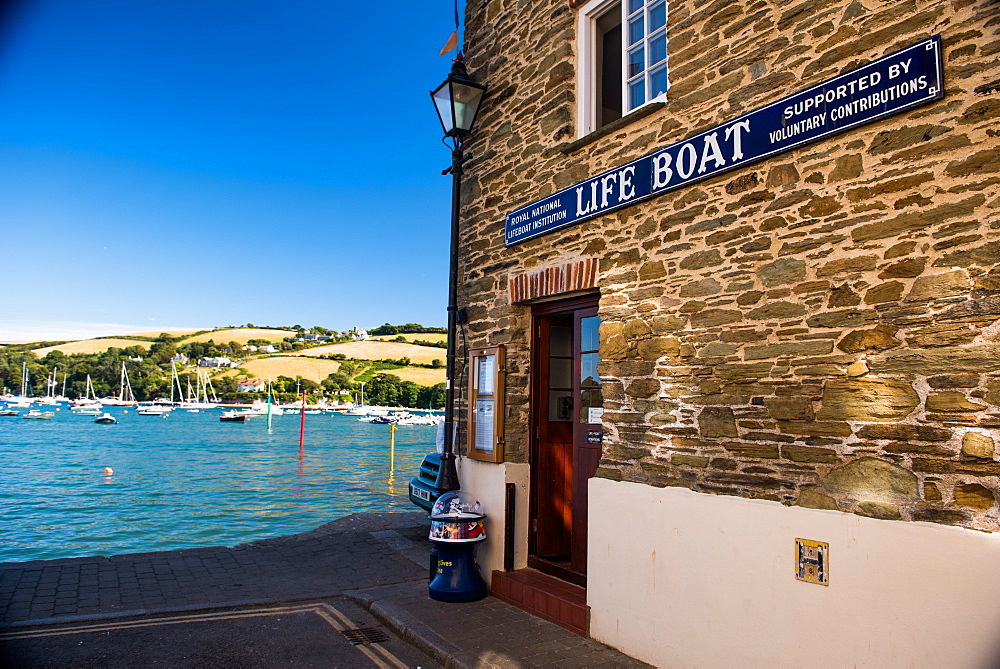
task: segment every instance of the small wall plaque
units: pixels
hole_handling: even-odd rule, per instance
[[[795,539],[796,547],[796,579],[816,584],[829,585],[829,543],[800,539]]]

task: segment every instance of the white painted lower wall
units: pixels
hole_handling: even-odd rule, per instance
[[[776,503],[594,478],[589,485],[588,599],[593,637],[639,659],[664,667],[994,667],[1000,664],[1000,536],[933,524],[876,520],[839,512],[789,507]],[[795,538],[828,542],[830,584],[825,586],[795,580]]]
[[[527,536],[529,480],[529,468],[528,464],[504,463],[488,463],[461,456],[457,462],[461,489],[474,495],[481,503],[487,518],[485,525],[487,537],[478,547],[476,557],[482,575],[489,585],[494,569],[503,570],[503,561],[505,518],[505,483],[516,484],[515,501],[515,544],[514,569],[524,568],[527,563]]]

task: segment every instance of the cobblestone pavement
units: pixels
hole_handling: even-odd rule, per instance
[[[592,640],[583,638],[490,597],[473,603],[447,604],[428,599],[426,583],[429,548],[425,516],[420,513],[367,513],[348,516],[306,533],[249,543],[232,548],[220,547],[113,556],[0,564],[0,636],[29,626],[204,610],[346,597],[366,607],[397,634],[446,665],[459,667],[600,666],[645,666]]]

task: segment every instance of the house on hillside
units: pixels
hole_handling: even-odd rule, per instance
[[[231,368],[238,365],[226,357],[204,357],[199,360],[198,367],[217,368]]]
[[[177,353],[171,358],[170,362],[185,365],[187,364],[189,359],[185,354]]]
[[[357,340],[366,341],[371,339],[370,334],[365,330],[357,326],[356,326],[351,330],[346,332],[345,334]]]
[[[467,4],[466,60],[470,74],[489,87],[467,148],[462,188],[458,307],[467,310],[469,375],[477,396],[461,388],[464,427],[458,429],[461,481],[490,515],[489,535],[477,557],[495,595],[658,666],[992,666],[1000,655],[1000,582],[984,565],[1000,564],[1000,193],[998,16],[995,1],[706,3],[653,0],[484,0]],[[516,489],[511,528],[504,513],[508,483]]]
[[[263,379],[253,378],[251,379],[246,379],[237,381],[237,392],[262,392],[266,390],[266,383]]]

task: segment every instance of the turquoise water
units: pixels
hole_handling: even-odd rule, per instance
[[[306,415],[305,446],[299,451],[299,414],[274,417],[271,434],[267,432],[265,417],[252,417],[245,423],[220,422],[221,409],[192,413],[176,408],[167,418],[138,415],[134,409],[107,408],[120,422],[114,426],[93,423],[94,417],[73,415],[63,407],[49,422],[0,416],[0,562],[166,550],[203,546],[234,545],[253,540],[306,531],[355,511],[418,511],[407,498],[407,485],[425,454],[434,449],[435,426],[400,426],[395,433],[394,458],[390,461],[390,426],[359,422],[356,417],[334,414]],[[105,467],[112,467],[114,475],[104,476]]]

